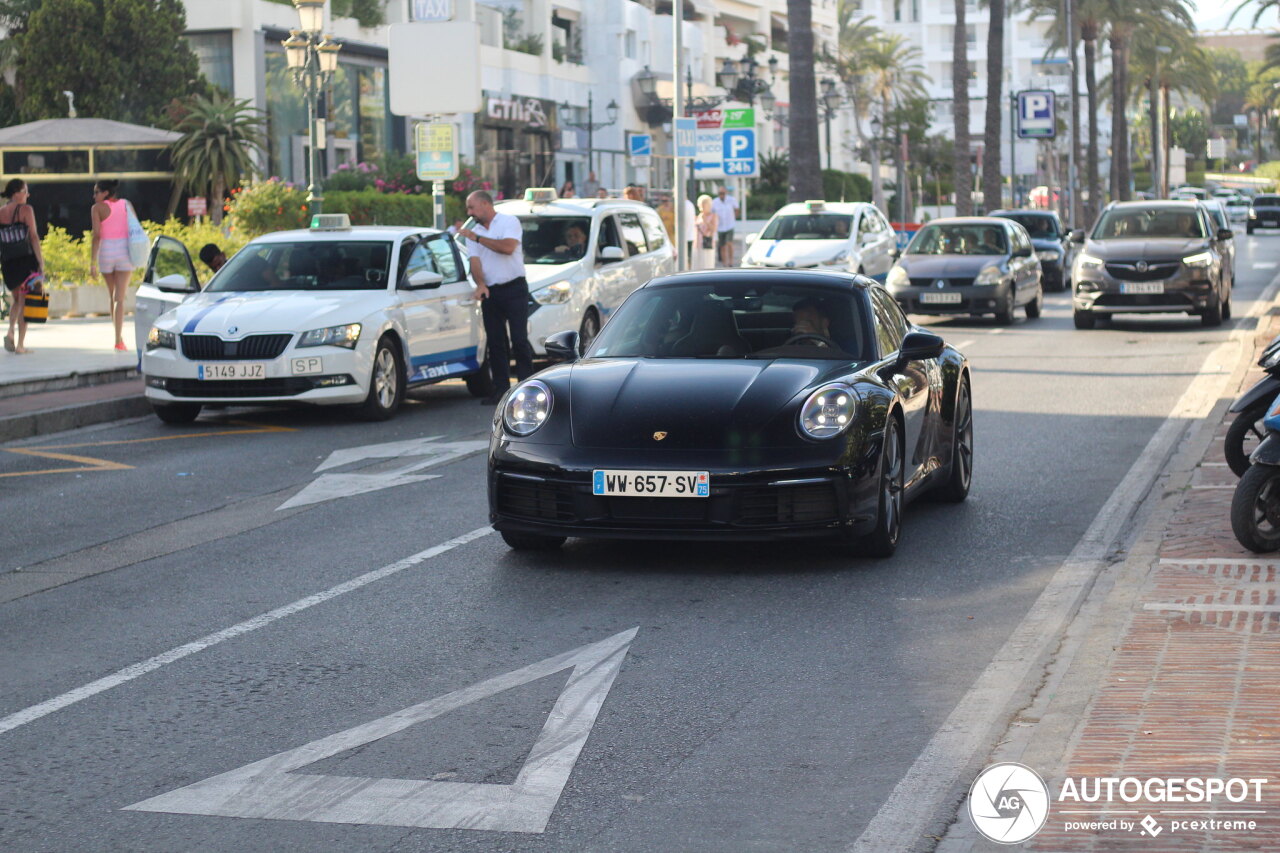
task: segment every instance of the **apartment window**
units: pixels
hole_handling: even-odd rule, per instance
[[[624,40],[624,55],[629,59],[635,59],[637,55],[637,33],[633,30],[628,30],[625,35]]]
[[[231,33],[222,32],[218,33],[196,33],[185,35],[188,43],[198,60],[200,70],[212,85],[222,90],[228,95],[233,93],[233,54]]]
[[[910,11],[910,22],[919,22],[921,18],[921,4],[920,0],[910,0],[911,4]]]

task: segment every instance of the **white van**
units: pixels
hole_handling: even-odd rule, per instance
[[[518,217],[523,225],[523,247],[526,275],[531,293],[529,335],[536,355],[545,355],[545,339],[554,332],[577,329],[584,344],[594,338],[603,324],[630,293],[649,280],[675,271],[675,247],[656,211],[644,203],[619,199],[558,199],[555,189],[527,189],[524,200],[497,202],[497,211]],[[575,230],[586,239],[581,243]]]

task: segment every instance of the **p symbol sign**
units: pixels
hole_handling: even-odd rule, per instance
[[[1023,102],[1024,112],[1024,118],[1029,119],[1044,119],[1050,117],[1051,103],[1049,99],[1045,94],[1029,94],[1025,97]]]

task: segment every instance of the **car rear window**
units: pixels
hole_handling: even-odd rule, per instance
[[[1023,226],[1032,238],[1054,238],[1060,236],[1055,217],[1037,214],[998,214],[1003,218],[1009,219]]]
[[[1280,206],[1280,195],[1258,195],[1253,202],[1254,206]]]

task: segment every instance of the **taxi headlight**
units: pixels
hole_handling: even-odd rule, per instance
[[[1076,256],[1075,265],[1076,273],[1089,272],[1096,272],[1101,270],[1103,266],[1103,260],[1091,255],[1082,253]]]
[[[803,435],[817,439],[825,439],[837,436],[846,431],[852,423],[856,413],[857,405],[856,395],[851,387],[844,384],[838,383],[823,387],[811,394],[800,410],[799,428]]]
[[[1061,257],[1061,253],[1054,250],[1047,250],[1036,253],[1041,261],[1058,261]]]
[[[894,266],[887,275],[886,280],[886,285],[893,287],[904,287],[909,285],[909,276],[905,269],[900,266]]]
[[[1248,219],[1256,219],[1257,217],[1256,211],[1252,207],[1248,211]]]
[[[298,348],[322,346],[328,345],[354,349],[360,336],[361,325],[357,323],[329,327],[307,331],[302,334],[297,345]]]
[[[541,288],[532,293],[532,297],[537,303],[545,305],[562,304],[570,300],[572,287],[569,281],[559,281]]]
[[[162,330],[154,326],[149,331],[146,344],[147,351],[158,348],[163,348],[176,349],[176,337],[174,333],[170,331]]]
[[[1206,251],[1182,258],[1184,265],[1190,268],[1206,268],[1211,265],[1213,258],[1212,254]]]
[[[1004,274],[998,265],[988,265],[982,269],[974,281],[975,285],[987,286],[999,284],[1003,278]]]
[[[538,380],[529,380],[517,386],[506,399],[502,417],[505,428],[514,435],[522,437],[530,435],[543,425],[551,412],[553,400],[550,388],[544,383]]]
[[[828,265],[841,265],[847,263],[849,259],[848,251],[842,251],[822,263]]]

